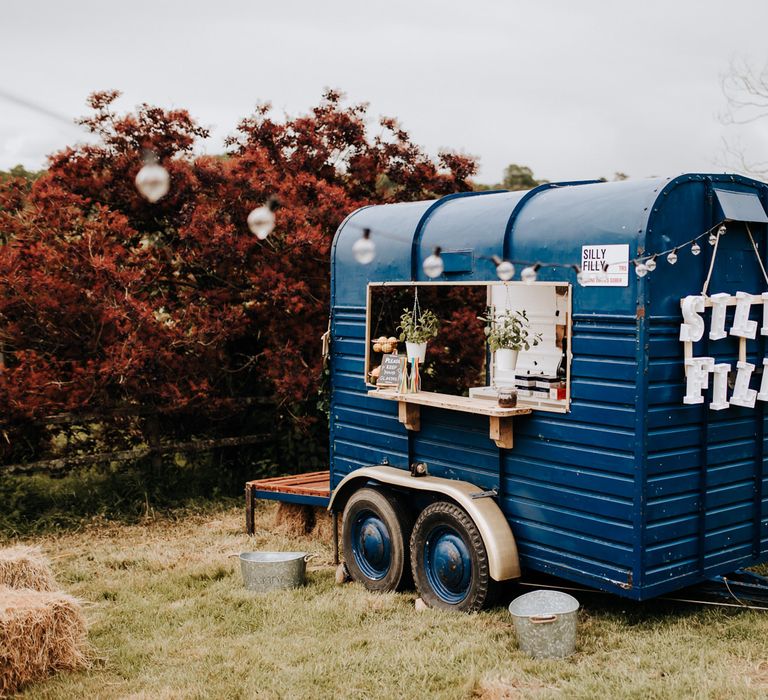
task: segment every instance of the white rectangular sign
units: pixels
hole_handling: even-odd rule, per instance
[[[614,244],[612,245],[582,245],[581,266],[583,281],[581,282],[582,286],[628,286],[629,274],[629,244]]]

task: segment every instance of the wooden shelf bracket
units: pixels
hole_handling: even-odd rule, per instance
[[[393,391],[377,390],[368,392],[369,396],[398,402],[398,419],[409,431],[420,432],[421,425],[420,414],[422,405],[489,416],[489,437],[499,448],[508,449],[513,448],[513,416],[531,414],[531,407],[502,408],[484,399],[473,399],[426,392],[420,392],[413,394],[399,394]]]
[[[420,405],[401,401],[398,404],[398,416],[399,420],[408,430],[416,432],[420,431]]]
[[[513,425],[511,417],[505,418],[503,417],[489,416],[490,431],[489,429],[490,438],[499,448],[510,449],[513,447]]]

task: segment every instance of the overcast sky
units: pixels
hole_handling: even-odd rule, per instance
[[[497,182],[510,161],[530,166],[538,177],[554,180],[611,177],[616,170],[638,177],[724,170],[723,138],[740,139],[754,160],[768,156],[768,122],[741,128],[723,126],[717,118],[725,106],[719,81],[733,59],[744,58],[761,68],[768,59],[768,0],[644,0],[590,0],[437,2],[420,0],[376,2],[326,0],[230,1],[1,0],[0,5],[0,92],[27,99],[70,118],[85,113],[84,98],[93,90],[117,88],[125,94],[118,105],[126,110],[141,102],[187,109],[214,134],[199,150],[220,153],[222,140],[259,101],[271,101],[277,112],[303,113],[317,102],[325,85],[342,89],[352,101],[369,101],[371,116],[396,115],[417,142],[434,155],[443,146],[480,157],[480,182]],[[43,164],[46,155],[83,137],[77,130],[0,98],[0,169],[19,163],[35,168]]]

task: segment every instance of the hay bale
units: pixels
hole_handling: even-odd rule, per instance
[[[49,564],[39,548],[19,545],[12,547],[0,549],[0,585],[18,589],[24,588],[39,591],[53,591],[57,589],[57,585]]]
[[[24,685],[39,680],[56,671],[85,669],[90,665],[90,651],[88,646],[85,620],[77,599],[60,592],[45,592],[1,587],[0,592],[0,697],[14,693]]]
[[[314,509],[314,525],[312,531],[312,538],[328,543],[333,542],[333,522],[332,515],[324,508],[318,507]]]
[[[277,532],[291,536],[300,536],[309,535],[313,538],[330,543],[333,539],[332,517],[325,508],[284,502],[280,502],[275,514],[274,527]]]
[[[293,536],[305,535],[311,531],[314,524],[314,512],[311,506],[290,503],[284,502],[280,502],[275,517],[275,529],[279,532]]]

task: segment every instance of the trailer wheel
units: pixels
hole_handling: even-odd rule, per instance
[[[370,488],[362,488],[351,495],[344,509],[342,535],[344,558],[352,578],[361,583],[369,590],[384,592],[402,589],[410,583],[407,549],[412,523],[411,517],[397,502],[380,491]]]
[[[490,600],[493,582],[490,577],[488,559],[484,543],[477,527],[466,511],[451,502],[439,501],[428,505],[421,513],[415,523],[410,543],[412,572],[416,587],[422,598],[430,607],[448,610],[467,612],[479,610]]]

